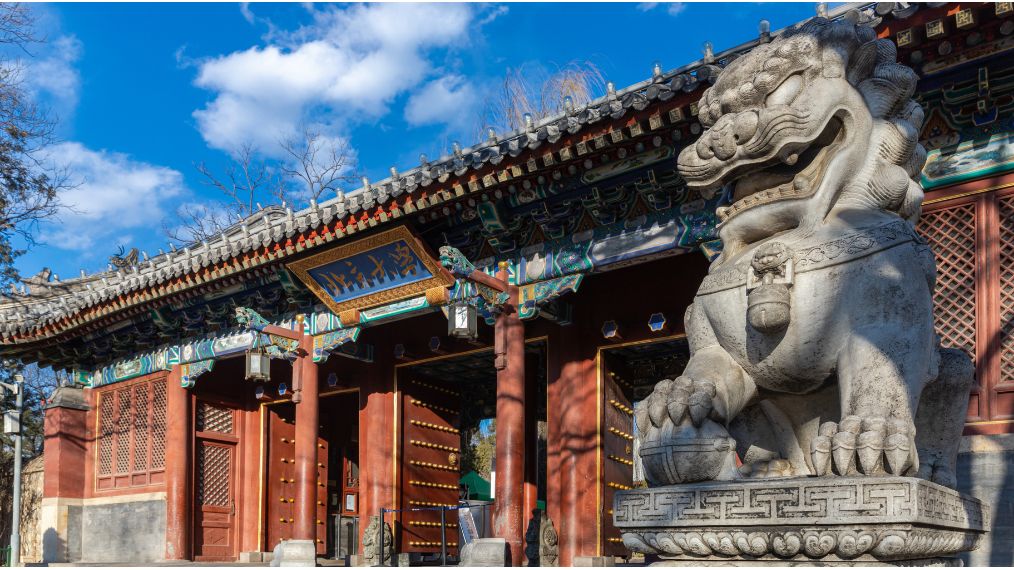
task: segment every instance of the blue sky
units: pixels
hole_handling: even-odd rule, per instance
[[[768,19],[773,31],[814,15],[814,3],[450,4],[65,4],[35,5],[46,44],[33,48],[26,85],[59,119],[59,143],[52,150],[52,159],[66,168],[75,182],[58,220],[44,223],[38,230],[39,243],[17,262],[24,276],[48,267],[65,276],[102,270],[120,244],[154,252],[168,246],[162,221],[172,224],[174,211],[182,204],[213,204],[222,197],[203,183],[193,164],[203,161],[218,172],[230,163],[230,152],[247,142],[268,158],[280,156],[277,142],[306,124],[352,148],[360,171],[375,180],[384,178],[392,165],[404,170],[417,164],[420,152],[435,158],[446,153],[454,139],[466,146],[474,142],[479,109],[496,90],[507,68],[552,69],[576,61],[589,61],[620,88],[649,77],[655,60],[668,70],[699,58],[705,41],[713,42],[716,52],[755,37],[759,20]]]

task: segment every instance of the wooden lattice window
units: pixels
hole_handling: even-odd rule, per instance
[[[166,411],[166,380],[162,378],[154,380],[142,380],[123,386],[118,385],[100,390],[98,394],[98,412],[96,436],[96,487],[101,490],[157,484],[163,481],[164,470]]]
[[[151,470],[162,470],[165,466],[166,411],[167,400],[166,387],[166,381],[162,380],[152,383],[152,416],[151,433],[152,437],[151,448]]]
[[[956,207],[944,208],[924,213],[919,226],[920,233],[926,238],[934,252],[937,264],[937,279],[934,297],[934,313],[936,329],[943,346],[961,348],[972,357],[976,356],[976,234],[975,203],[967,203]]]
[[[944,190],[954,198],[939,198],[924,211],[919,229],[936,253],[938,277],[935,298],[936,327],[943,345],[962,348],[972,356],[975,362],[976,381],[969,398],[969,415],[965,433],[1014,433],[1014,189],[978,191],[969,187],[954,187]]]
[[[213,432],[229,434],[233,433],[234,414],[231,408],[220,406],[203,400],[198,402],[196,417],[196,430],[200,432]]]
[[[1014,195],[1010,195],[998,200],[1000,220],[999,231],[1000,281],[999,286],[1000,324],[1000,383],[1014,382]]]
[[[203,442],[199,448],[198,457],[198,472],[200,476],[197,482],[198,487],[197,492],[198,504],[213,506],[230,506],[230,488],[232,453],[232,447]]]

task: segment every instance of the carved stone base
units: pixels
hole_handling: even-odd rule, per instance
[[[727,482],[714,482],[618,492],[614,502],[614,525],[621,530],[624,543],[629,549],[675,561],[726,561],[832,563],[861,565],[925,561],[975,549],[988,526],[988,508],[974,498],[925,480],[906,477],[844,477],[836,478],[788,478]]]
[[[280,542],[275,548],[271,566],[284,567],[316,567],[316,544],[310,540],[286,540]]]
[[[844,561],[812,560],[792,560],[776,559],[772,560],[758,559],[743,560],[725,559],[669,559],[651,564],[651,566],[672,567],[732,567],[739,566],[806,567],[825,566],[829,567],[838,566],[861,567],[963,567],[962,560],[955,558],[927,558],[902,561],[879,561],[857,560]]]

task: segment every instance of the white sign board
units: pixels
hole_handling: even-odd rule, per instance
[[[16,411],[8,411],[4,413],[4,420],[3,424],[5,434],[18,434],[21,430],[19,413]]]

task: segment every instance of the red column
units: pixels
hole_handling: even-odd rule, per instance
[[[293,530],[293,539],[316,541],[316,509],[318,474],[317,461],[317,450],[319,426],[319,401],[318,368],[312,357],[312,337],[304,335],[300,344],[304,354],[293,364],[295,373],[299,368],[301,390],[300,401],[296,405],[295,429],[296,491],[296,505]]]
[[[166,560],[187,560],[190,556],[190,538],[191,522],[189,510],[190,504],[190,496],[188,485],[191,462],[191,396],[188,390],[181,385],[180,366],[174,364],[167,378],[166,391],[167,398],[166,421],[165,473],[166,495]]]
[[[579,337],[580,330],[576,326],[560,328],[556,337],[552,384],[553,395],[548,415],[556,456],[552,462],[555,468],[550,470],[550,477],[557,479],[552,486],[558,501],[554,522],[559,534],[560,566],[573,565],[576,556],[598,556],[598,533],[601,510],[598,500],[598,399],[595,360],[591,355],[594,339],[587,336]]]
[[[401,437],[391,437],[396,428],[394,379],[394,365],[391,359],[378,359],[363,370],[360,392],[359,432],[360,474],[359,536],[360,544],[371,517],[379,514],[380,508],[397,508],[397,488],[394,482],[395,476],[394,460],[400,452]],[[371,341],[385,353],[390,354],[393,347],[386,337],[375,336],[383,333],[382,327],[379,332],[375,329]],[[393,527],[393,515],[387,514],[384,520]]]
[[[43,497],[78,498],[84,497],[86,466],[87,418],[89,409],[83,389],[77,388],[62,387],[56,389],[45,409],[44,424],[44,443],[45,441]]]
[[[533,513],[537,507],[538,495],[539,463],[538,412],[543,394],[539,393],[538,379],[539,375],[537,368],[540,363],[538,356],[526,354],[525,391],[525,436],[526,446],[524,497],[524,505],[523,514],[525,518],[525,533],[533,519]]]
[[[527,518],[524,513],[525,447],[525,379],[524,325],[517,312],[518,288],[512,285],[509,289],[511,310],[505,311],[497,316],[496,327],[503,330],[506,353],[506,365],[497,371],[496,442],[496,481],[493,526],[494,535],[506,539],[511,555],[511,564],[519,566],[523,560],[523,547],[524,525]],[[496,277],[506,283],[508,277],[505,263],[501,263]]]

